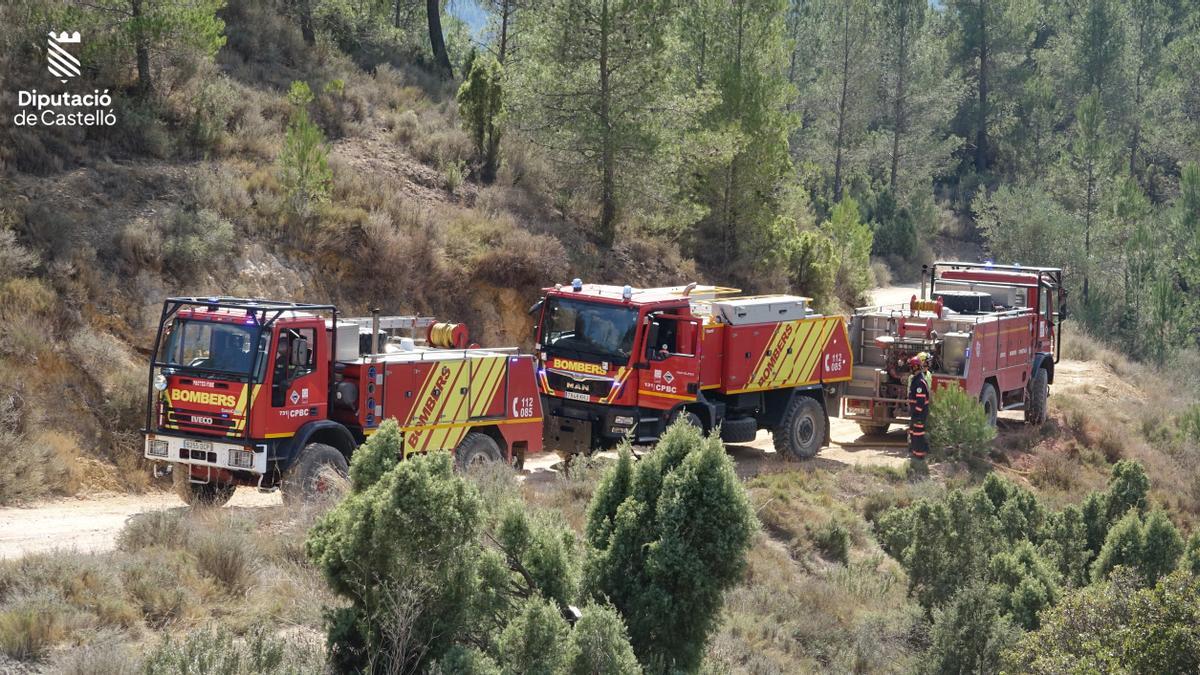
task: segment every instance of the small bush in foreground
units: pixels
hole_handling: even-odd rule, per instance
[[[1183,673],[1200,671],[1200,578],[1183,569],[1164,577],[1153,588],[1142,588],[1140,574],[1119,567],[1108,580],[1074,592],[1042,615],[1042,628],[1026,635],[1006,657],[1010,671],[1043,674],[1070,672],[1142,673]]]
[[[19,660],[35,660],[41,658],[49,648],[64,638],[66,633],[64,613],[66,609],[62,602],[51,593],[39,593],[0,605],[0,652]]]
[[[740,580],[757,522],[744,489],[719,438],[703,436],[700,430],[679,422],[667,430],[653,452],[641,459],[634,470],[629,450],[622,450],[618,464],[607,472],[595,492],[586,531],[592,550],[583,573],[593,599],[612,602],[629,624],[631,641],[642,663],[654,669],[697,669],[708,639],[716,628],[724,592]]]
[[[929,434],[931,450],[937,458],[969,461],[987,456],[997,431],[989,424],[982,404],[959,387],[946,387],[939,390],[933,395],[929,418]]]
[[[244,639],[235,638],[230,632],[220,629],[207,629],[188,633],[184,640],[173,640],[169,633],[146,658],[142,671],[145,675],[189,675],[193,674],[256,675],[324,673],[324,664],[320,650],[294,640],[286,640],[273,636],[266,627],[253,629]]]

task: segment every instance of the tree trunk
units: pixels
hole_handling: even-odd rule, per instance
[[[402,0],[394,0],[394,4],[393,27],[398,29],[400,26],[401,6]]]
[[[987,5],[986,0],[979,0],[979,28],[980,32],[978,52],[979,56],[978,73],[979,84],[978,89],[978,110],[975,161],[976,173],[982,173],[987,170],[988,141],[987,128],[988,84],[987,72],[988,68],[987,33],[987,23],[986,19]]]
[[[609,6],[608,0],[602,0],[601,11],[599,69],[600,81],[600,119],[602,138],[601,167],[601,215],[599,232],[602,243],[607,247],[611,247],[615,239],[615,220],[616,216],[615,193],[615,153],[610,106],[611,102],[610,75],[608,58],[610,25]]]
[[[1089,278],[1091,259],[1090,253],[1091,249],[1090,234],[1091,234],[1094,205],[1096,180],[1094,162],[1089,160],[1087,172],[1087,180],[1085,210],[1085,250],[1083,270],[1084,274],[1082,289],[1082,298],[1085,309],[1089,299]]]
[[[899,25],[897,64],[897,80],[894,109],[894,123],[889,185],[893,196],[897,193],[897,183],[899,156],[900,140],[905,124],[904,98],[905,94],[905,81],[907,62],[907,32],[908,24],[907,20]]]
[[[1129,174],[1135,178],[1138,178],[1136,163],[1137,154],[1140,143],[1142,97],[1142,68],[1138,67],[1136,71],[1135,82],[1135,92],[1133,114],[1134,118],[1132,135],[1130,143],[1129,166]]]
[[[131,15],[134,23],[139,26],[135,35],[135,48],[138,79],[138,93],[144,96],[153,93],[153,86],[148,41],[140,21],[143,15],[143,0],[131,0]]]
[[[299,18],[302,35],[305,43],[310,46],[315,45],[315,34],[313,26],[311,4],[311,0],[299,0]]]
[[[501,24],[498,51],[498,62],[503,66],[507,52],[508,33],[508,29],[511,7],[513,0],[502,0],[501,9]]]
[[[843,7],[843,59],[841,75],[841,91],[838,106],[838,119],[835,145],[836,149],[834,187],[834,196],[835,202],[841,202],[842,195],[843,146],[845,131],[849,73],[850,47],[850,7]]]
[[[427,21],[431,47],[433,52],[436,66],[442,76],[448,79],[453,78],[453,72],[444,40],[440,19],[440,0],[426,0]]]

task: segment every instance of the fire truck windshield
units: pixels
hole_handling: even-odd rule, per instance
[[[261,372],[266,361],[264,355],[269,335],[261,334],[258,327],[238,324],[186,319],[176,319],[168,330],[167,338],[159,361],[166,366],[186,370],[190,369],[251,376],[252,367],[256,369],[255,380],[261,380]],[[255,358],[255,344],[260,355]]]
[[[613,361],[623,363],[630,358],[637,325],[637,308],[565,298],[552,298],[547,301],[543,317],[542,343],[550,351],[568,351],[581,358]]]

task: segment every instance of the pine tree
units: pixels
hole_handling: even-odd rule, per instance
[[[673,181],[660,171],[670,157],[663,145],[689,124],[691,108],[679,98],[668,65],[675,43],[669,27],[674,25],[678,5],[666,0],[547,0],[530,7],[524,57],[513,73],[515,118],[534,141],[548,150],[553,159],[582,181],[598,201],[597,238],[605,247],[613,244],[622,206],[648,197],[641,190],[655,188],[671,190]],[[638,182],[653,176],[653,184]]]
[[[753,286],[757,271],[776,260],[777,242],[770,239],[770,229],[780,212],[781,185],[791,170],[788,152],[788,136],[794,123],[784,110],[793,93],[781,66],[787,52],[784,37],[784,0],[733,0],[729,2],[696,2],[681,14],[681,31],[686,46],[684,56],[689,73],[694,74],[697,88],[712,88],[717,102],[701,120],[701,134],[719,136],[727,151],[705,171],[698,187],[697,201],[708,212],[698,225],[696,257],[730,271],[735,282]]]
[[[500,161],[500,143],[505,114],[503,83],[503,69],[499,62],[487,55],[476,55],[471,59],[466,78],[458,90],[457,98],[464,125],[470,133],[475,145],[476,155],[482,163],[480,178],[485,183],[493,183]]]

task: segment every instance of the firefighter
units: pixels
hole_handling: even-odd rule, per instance
[[[928,440],[926,434],[926,421],[928,416],[929,398],[929,388],[927,376],[929,364],[929,355],[922,351],[908,361],[913,374],[910,379],[908,396],[910,408],[909,449],[911,456],[917,459],[923,459],[928,451]]]

